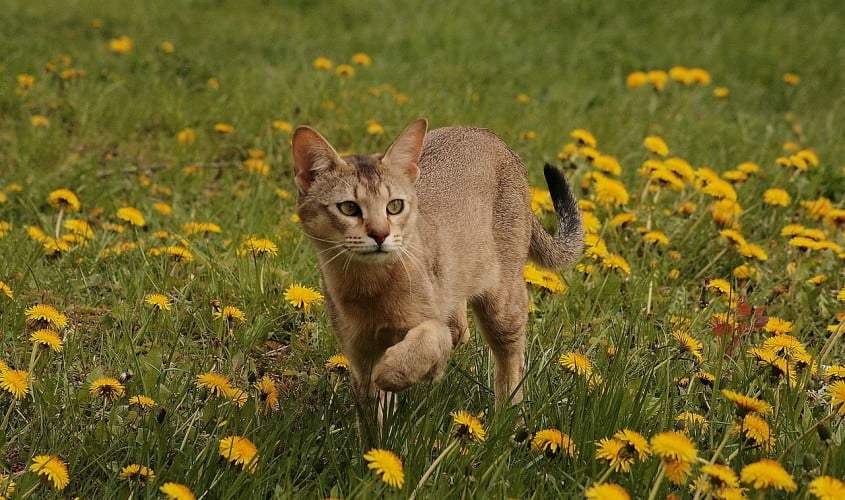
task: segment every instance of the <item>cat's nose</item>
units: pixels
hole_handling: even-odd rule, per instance
[[[381,246],[386,238],[389,234],[389,231],[372,231],[367,234],[371,238],[380,246]]]

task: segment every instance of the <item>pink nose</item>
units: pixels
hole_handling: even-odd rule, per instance
[[[380,247],[390,232],[386,231],[373,231],[369,233],[368,232],[368,236],[374,240]]]

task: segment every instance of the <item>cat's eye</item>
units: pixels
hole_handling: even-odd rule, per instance
[[[395,215],[401,212],[404,208],[404,201],[399,199],[395,199],[390,201],[387,205],[386,210],[389,215]]]
[[[361,214],[361,210],[359,206],[355,203],[351,201],[345,201],[337,204],[338,209],[344,216],[357,216]]]

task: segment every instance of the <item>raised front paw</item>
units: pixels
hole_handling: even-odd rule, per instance
[[[406,353],[403,353],[401,347],[394,346],[386,350],[384,355],[375,366],[372,374],[374,383],[382,390],[390,392],[399,392],[408,389],[420,379],[422,374],[415,374],[408,362]]]

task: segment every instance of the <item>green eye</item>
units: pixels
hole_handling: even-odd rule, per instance
[[[345,201],[337,204],[338,209],[344,216],[357,216],[361,214],[361,210],[359,206],[355,203],[351,201]]]
[[[396,199],[390,201],[387,205],[386,210],[389,215],[395,215],[401,212],[404,208],[404,204],[403,200]]]

